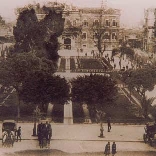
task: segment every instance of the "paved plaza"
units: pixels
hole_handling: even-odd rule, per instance
[[[142,125],[135,125],[113,124],[112,126],[112,130],[111,132],[107,132],[107,126],[108,125],[104,124],[104,136],[106,137],[102,138],[98,137],[100,133],[100,128],[99,124],[74,124],[70,125],[64,124],[51,123],[53,131],[53,134],[50,146],[51,151],[52,150],[57,150],[68,153],[74,153],[95,152],[103,152],[105,146],[108,141],[112,142],[115,141],[117,145],[117,151],[121,152],[130,151],[140,151],[144,152],[151,151],[155,151],[156,153],[156,147],[151,147],[143,142],[142,136],[144,132],[144,126]],[[0,143],[1,152],[0,154],[2,155],[7,152],[8,153],[13,153],[18,151],[29,150],[38,150],[40,149],[38,143],[37,137],[32,136],[33,130],[33,123],[17,123],[19,124],[17,125],[22,127],[22,141],[20,142],[15,142],[14,147],[12,148],[6,149],[8,148],[2,148],[2,146]],[[0,127],[1,129],[1,124]]]

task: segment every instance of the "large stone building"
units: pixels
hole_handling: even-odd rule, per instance
[[[78,51],[82,52],[95,50],[95,51],[99,50],[97,48],[98,35],[96,30],[95,32],[95,28],[100,30],[100,34],[102,31],[102,38],[101,43],[102,47],[106,50],[110,50],[115,47],[118,46],[118,40],[120,25],[120,10],[116,9],[108,8],[104,7],[94,8],[78,8],[72,5],[60,4],[56,2],[51,2],[46,5],[46,7],[58,7],[63,5],[63,18],[65,18],[65,22],[64,31],[60,38],[59,36],[60,47],[60,51],[65,51],[63,52],[70,51],[68,50],[78,52]],[[37,6],[35,10],[36,10],[38,19],[40,20],[40,19],[44,18],[45,14],[44,14],[43,10],[39,9],[40,7],[41,6]]]
[[[102,35],[102,39],[101,44],[106,47],[104,48],[107,50],[111,50],[113,46],[114,47],[118,45],[118,39],[120,24],[120,12],[119,10],[108,8],[110,9],[100,8],[80,8],[78,9],[74,7],[69,8],[71,9],[65,8],[64,12],[65,22],[65,27],[64,32],[60,41],[62,43],[63,47],[60,48],[63,49],[67,49],[84,51],[87,50],[97,50],[97,45],[98,35]],[[75,34],[71,33],[69,28],[74,28],[72,29],[77,28],[77,31],[80,30],[79,33]],[[99,30],[94,30],[97,29],[101,29],[101,31]],[[98,33],[103,33],[101,34],[96,34]],[[65,31],[68,30],[70,31]]]

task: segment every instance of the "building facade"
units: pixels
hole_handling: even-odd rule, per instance
[[[118,46],[119,42],[118,40],[120,27],[120,10],[109,8],[110,9],[100,8],[78,8],[70,6],[66,6],[63,12],[63,16],[65,19],[65,24],[64,31],[62,35],[59,39],[60,42],[62,46],[61,46],[60,50],[66,50],[64,49],[75,51],[85,52],[94,50],[97,51],[97,44],[99,39],[97,38],[101,35],[102,36],[100,42],[101,42],[101,46],[106,50],[113,50],[111,49],[117,46]]]
[[[78,51],[82,52],[89,51],[93,50],[98,51],[97,46],[98,39],[97,38],[98,33],[94,30],[97,25],[96,30],[97,29],[101,30],[102,34],[101,44],[105,51],[106,50],[111,50],[119,44],[118,37],[119,39],[120,19],[120,10],[116,9],[108,8],[104,7],[94,8],[78,8],[74,6],[70,5],[62,4],[55,2],[51,2],[46,4],[46,7],[54,7],[58,8],[63,6],[63,18],[65,19],[64,30],[62,34],[59,38],[60,46],[60,51],[64,51],[68,50],[73,51]],[[45,14],[39,4],[38,4],[34,6],[37,16],[39,20],[43,19],[45,16]]]

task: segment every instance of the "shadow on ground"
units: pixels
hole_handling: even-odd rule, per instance
[[[46,149],[41,149],[39,150],[29,150],[18,152],[12,153],[8,153],[4,155],[7,156],[57,156],[55,155],[60,156],[104,156],[104,154],[102,152],[88,153],[89,152],[85,153],[66,153],[58,150]],[[116,156],[156,156],[156,152],[152,151],[146,152],[133,151],[129,151],[123,152],[121,151],[116,153]]]

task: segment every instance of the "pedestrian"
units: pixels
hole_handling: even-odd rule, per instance
[[[42,136],[42,134],[43,136],[42,131],[43,126],[42,121],[39,125],[38,123],[37,129],[37,133],[38,137],[39,145],[41,147]]]
[[[49,122],[47,129],[48,127],[48,142],[50,145],[50,141],[52,136],[52,128],[50,123]]]
[[[115,142],[113,142],[112,147],[112,156],[113,156],[117,153],[116,149],[116,145]]]
[[[107,119],[108,131],[109,133],[111,129],[111,118],[109,116]]]
[[[21,140],[21,127],[19,127],[17,131],[17,143],[19,139],[20,142]]]
[[[109,156],[110,154],[110,142],[108,142],[105,147],[105,151],[104,152],[105,156]]]

